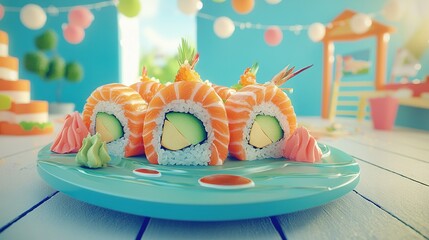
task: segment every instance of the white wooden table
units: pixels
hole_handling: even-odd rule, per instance
[[[338,138],[323,138],[318,141],[338,148],[352,155],[361,166],[361,179],[355,190],[335,201],[319,207],[289,214],[256,219],[222,222],[193,222],[164,220],[132,215],[101,208],[73,199],[47,185],[39,176],[36,169],[37,153],[41,147],[52,141],[56,135],[24,137],[0,136],[0,239],[351,239],[429,239],[429,133],[412,129],[396,128],[389,132],[373,130],[369,122],[359,123],[353,120],[337,120],[349,129],[353,134]],[[299,121],[316,126],[325,126],[329,124],[317,118],[300,118]]]

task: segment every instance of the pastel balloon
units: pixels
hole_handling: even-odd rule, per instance
[[[85,35],[85,33],[82,27],[72,24],[68,24],[63,27],[63,35],[66,41],[72,44],[79,44],[84,39]]]
[[[119,0],[117,7],[119,11],[120,12],[124,15],[128,17],[134,17],[138,15],[141,9],[140,1],[138,0]]]
[[[89,27],[94,19],[94,17],[90,10],[87,9],[87,8],[80,6],[79,6],[72,8],[68,15],[68,17],[69,23],[74,25],[79,26],[85,29]]]
[[[3,19],[5,13],[3,5],[0,4],[0,20]]]
[[[199,11],[202,7],[202,2],[199,0],[177,0],[177,5],[180,11],[185,14],[188,15],[193,15]]]
[[[47,17],[45,11],[39,6],[35,4],[27,4],[21,9],[20,14],[20,19],[24,26],[25,26],[30,29],[35,30],[42,28],[45,25]]]
[[[355,15],[350,19],[350,26],[352,31],[357,34],[361,34],[367,32],[371,26],[372,24],[372,20],[368,15],[360,13],[359,13]]]
[[[246,14],[250,13],[253,9],[255,4],[255,1],[253,0],[232,0],[231,2],[233,10],[240,14]]]
[[[314,42],[317,42],[323,39],[325,35],[326,30],[324,25],[320,23],[315,23],[311,24],[308,30],[308,34],[309,38]]]
[[[389,0],[385,5],[382,10],[382,14],[387,20],[394,21],[399,21],[402,17],[403,16],[405,7],[402,1],[398,0]]]
[[[277,4],[281,2],[281,0],[267,0],[265,1],[269,4],[273,4],[271,5]]]
[[[232,35],[235,30],[235,26],[233,22],[230,18],[224,16],[216,19],[214,23],[214,31],[217,36],[221,38],[228,38]]]
[[[271,26],[273,27],[269,27],[265,32],[264,37],[266,43],[271,46],[277,46],[281,42],[283,38],[283,34],[280,28],[276,26]]]

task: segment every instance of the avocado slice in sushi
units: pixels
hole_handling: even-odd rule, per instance
[[[266,115],[257,115],[254,122],[258,123],[262,130],[265,134],[272,142],[276,142],[283,138],[284,133],[280,125],[278,120],[275,117]]]
[[[117,118],[114,115],[103,112],[99,112],[96,116],[96,120],[95,129],[96,132],[100,133],[101,137],[101,140],[106,142],[107,143],[114,141],[120,138],[124,135],[123,128],[121,124]]]
[[[262,148],[272,143],[279,141],[283,136],[283,131],[278,121],[275,117],[266,115],[257,115],[250,131],[249,143],[255,147]]]
[[[262,148],[272,143],[271,139],[264,133],[258,122],[255,121],[250,131],[250,136],[249,143],[255,147],[258,148]]]
[[[182,134],[187,141],[194,145],[204,141],[207,136],[203,123],[197,118],[193,115],[188,113],[178,112],[170,112],[166,114],[166,118],[169,122],[173,124],[176,129]]]
[[[161,145],[165,148],[171,150],[179,150],[191,145],[191,143],[186,139],[184,137],[170,121],[166,120],[165,119],[161,140]]]

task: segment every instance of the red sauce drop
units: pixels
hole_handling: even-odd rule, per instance
[[[141,168],[133,170],[133,173],[140,176],[155,177],[160,177],[161,175],[161,173],[159,171],[150,169]]]
[[[200,179],[200,182],[207,184],[217,185],[226,186],[231,186],[244,185],[251,184],[252,180],[249,179],[241,176],[225,174],[215,174],[217,175],[212,175],[204,177]]]
[[[148,174],[159,174],[159,171],[155,170],[141,168],[139,169],[135,169],[134,171],[139,173]]]

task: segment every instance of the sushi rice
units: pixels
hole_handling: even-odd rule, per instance
[[[95,105],[93,114],[90,116],[91,121],[89,130],[92,136],[96,133],[95,125],[97,113],[102,112],[110,114],[114,116],[120,123],[123,129],[124,135],[120,138],[106,144],[108,149],[109,154],[116,156],[123,156],[125,147],[129,143],[130,130],[128,126],[128,120],[125,115],[121,105],[114,103],[106,101],[100,101]]]
[[[254,107],[254,111],[250,112],[250,118],[246,122],[246,126],[243,132],[244,136],[245,136],[242,141],[242,145],[244,146],[247,156],[247,160],[252,160],[270,158],[278,158],[282,156],[282,152],[285,145],[285,136],[289,136],[289,124],[285,116],[280,113],[279,107],[271,103],[263,103]],[[250,138],[250,131],[257,115],[266,115],[274,117],[278,120],[283,131],[283,135],[282,139],[263,148],[256,148],[249,144]]]

